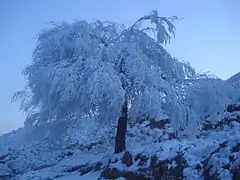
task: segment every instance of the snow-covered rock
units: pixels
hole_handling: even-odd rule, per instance
[[[9,179],[13,176],[13,172],[12,169],[9,168],[7,164],[0,164],[0,179]]]
[[[0,137],[0,179],[14,179],[19,180],[46,179],[50,180],[57,179],[61,180],[68,179],[82,179],[86,180],[109,179],[125,179],[129,180],[136,179],[151,179],[154,177],[158,179],[176,178],[180,178],[188,180],[201,179],[221,179],[223,180],[239,178],[240,153],[240,122],[236,119],[240,117],[240,112],[226,112],[224,116],[215,124],[208,124],[208,128],[203,129],[201,133],[195,138],[190,138],[184,135],[176,138],[171,127],[167,122],[162,126],[152,126],[150,121],[145,121],[135,124],[128,128],[127,137],[127,152],[117,154],[113,154],[113,148],[115,127],[108,127],[97,130],[93,128],[93,130],[83,130],[82,126],[75,123],[74,128],[69,122],[57,126],[65,126],[64,133],[68,132],[65,138],[61,136],[61,132],[57,130],[57,136],[52,131],[50,136],[48,130],[51,126],[56,127],[55,123],[50,123],[46,126],[42,127],[26,127]],[[54,137],[56,141],[62,140],[58,143],[54,142]]]
[[[235,87],[239,87],[240,89],[240,72],[236,74],[226,80],[227,82],[231,84]]]

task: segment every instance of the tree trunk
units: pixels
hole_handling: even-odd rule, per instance
[[[127,99],[125,99],[124,103],[121,110],[121,115],[118,120],[117,132],[115,140],[115,148],[114,153],[118,153],[123,152],[126,148],[126,136],[127,126],[127,122],[128,114],[127,116],[128,110],[127,103]]]

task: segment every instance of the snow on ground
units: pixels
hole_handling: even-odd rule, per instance
[[[92,180],[100,178],[102,169],[108,165],[109,160],[120,159],[124,154],[113,155],[114,128],[104,128],[97,130],[85,132],[82,128],[73,127],[74,129],[69,125],[70,130],[66,140],[59,143],[53,141],[54,139],[48,141],[44,137],[44,129],[49,129],[47,127],[34,129],[35,128],[23,128],[0,137],[0,157],[7,156],[1,159],[7,163],[2,163],[0,158],[0,179],[15,179],[19,180],[42,179],[56,179],[60,180],[69,179],[77,179]],[[214,174],[217,170],[219,178],[225,180],[233,178],[228,169],[235,168],[240,164],[240,152],[232,152],[232,148],[240,144],[240,124],[236,122],[211,130],[205,131],[197,138],[189,138],[185,137],[177,138],[171,137],[172,133],[171,128],[161,129],[150,129],[147,121],[141,124],[137,124],[131,128],[129,126],[127,137],[127,149],[134,158],[139,154],[144,154],[149,157],[156,155],[159,161],[170,160],[178,155],[179,152],[183,152],[183,157],[188,163],[183,172],[185,179],[203,179],[204,168],[197,170],[196,167],[204,165],[204,160],[208,159],[209,173]],[[115,167],[123,171],[135,171],[139,168],[136,161],[129,167],[119,161],[112,163],[110,167]],[[235,162],[230,164],[229,155],[234,155]],[[227,118],[239,115],[239,113],[226,114]],[[93,170],[100,161],[100,166],[96,172]],[[233,166],[228,168],[222,168],[229,165]],[[95,167],[88,171],[89,166]],[[170,166],[175,166],[172,160]],[[62,133],[60,133],[55,136],[57,142],[57,137]],[[149,159],[146,165],[147,167],[150,163]],[[85,172],[80,176],[84,170]]]
[[[232,84],[232,85],[236,87],[240,87],[240,72],[234,75],[225,81],[227,81],[227,82]]]
[[[58,178],[56,179],[59,180],[91,180],[98,179],[100,175],[98,174],[100,173],[92,172],[94,173],[89,173],[82,176],[79,176],[79,173],[72,173],[68,175]]]

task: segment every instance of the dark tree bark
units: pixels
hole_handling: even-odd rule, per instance
[[[125,99],[124,103],[121,108],[121,115],[118,120],[117,133],[116,132],[115,142],[115,146],[114,153],[119,153],[123,152],[126,148],[126,134],[127,130],[128,112],[128,100],[126,94],[125,95]],[[124,50],[122,56],[121,58],[120,56],[120,65],[119,74],[124,74],[122,75],[126,76],[124,68],[125,66],[126,57],[128,56],[128,51],[126,50]],[[121,80],[123,89],[126,90],[127,86],[127,83],[125,79],[123,77]]]
[[[115,139],[115,148],[114,153],[118,153],[123,152],[126,148],[126,135],[127,127],[128,109],[127,104],[128,106],[127,101],[127,99],[125,99],[124,103],[121,110],[121,115],[118,120],[117,133]]]

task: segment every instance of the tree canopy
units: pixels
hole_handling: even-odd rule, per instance
[[[115,123],[120,114],[121,107],[127,97],[130,121],[135,121],[140,118],[145,118],[149,117],[159,119],[167,116],[176,131],[201,124],[201,120],[210,114],[215,115],[227,104],[235,98],[233,90],[222,80],[208,77],[201,78],[189,64],[174,58],[164,49],[163,45],[169,42],[175,31],[174,21],[178,19],[177,17],[159,17],[157,11],[152,11],[149,15],[143,16],[130,27],[126,27],[117,23],[97,21],[93,22],[79,21],[71,23],[66,22],[54,24],[51,28],[39,32],[37,43],[33,55],[32,63],[22,71],[26,79],[26,89],[15,94],[14,99],[23,95],[21,109],[28,113],[25,123],[26,126],[32,126],[54,120],[66,120],[72,117],[93,117],[102,122]],[[149,27],[143,26],[142,21],[150,20],[153,26]],[[151,36],[152,31],[155,36]]]

